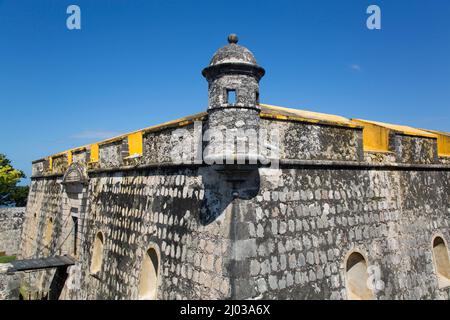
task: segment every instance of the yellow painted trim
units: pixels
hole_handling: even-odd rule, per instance
[[[119,141],[120,141],[127,137],[127,135],[125,134],[123,135],[122,135],[105,140],[101,141],[97,143],[95,143],[99,145],[99,146],[113,143]]]
[[[67,151],[65,151],[55,154],[52,155],[53,158],[57,158],[63,156],[67,154]]]
[[[99,145],[97,144],[92,144],[90,147],[90,158],[89,162],[98,162],[99,160]]]
[[[207,113],[205,112],[201,112],[190,116],[167,122],[157,125],[145,128],[141,130],[143,133],[154,132],[169,128],[176,127],[182,127],[193,123],[196,121],[202,121],[207,118]]]
[[[53,169],[53,157],[49,157],[49,171],[52,171]]]
[[[450,136],[442,135],[443,134],[438,134],[438,155],[441,156],[450,157]]]
[[[410,127],[360,119],[350,119],[340,116],[309,111],[282,107],[264,104],[260,104],[261,109],[260,118],[290,121],[306,122],[307,123],[331,125],[355,128],[363,128],[364,151],[383,152],[389,152],[388,147],[388,139],[390,130],[407,135],[434,138],[438,139],[438,152],[440,156],[450,156],[450,134],[428,130],[422,130]],[[89,147],[91,151],[90,162],[99,162],[99,146],[122,140],[128,137],[130,155],[137,154],[142,155],[143,151],[142,141],[144,133],[155,132],[174,127],[182,127],[191,124],[195,121],[201,121],[205,120],[207,116],[207,112],[202,112],[190,116],[142,129],[129,133],[98,142],[89,146],[79,147],[54,155],[50,157],[50,167],[52,170],[53,162],[53,158],[68,152],[68,160],[70,165],[73,160],[73,153]]]
[[[139,133],[142,135],[149,132],[155,132],[160,131],[164,129],[175,127],[182,127],[194,123],[194,121],[203,121],[207,116],[207,112],[202,112],[193,115],[164,123],[157,125],[134,131],[130,133],[125,134],[104,140],[90,145],[91,151],[91,158],[90,162],[98,162],[99,156],[98,148],[102,145],[108,144],[122,140],[133,134]],[[72,151],[78,151],[90,146],[84,146],[70,149]],[[52,155],[52,157],[58,156],[69,151],[67,150],[60,153]]]
[[[142,155],[143,151],[143,136],[142,131],[140,131],[128,135],[128,140],[129,154],[130,156],[135,155]]]
[[[388,128],[377,125],[370,123],[354,119],[353,121],[362,125],[363,125],[363,147],[364,151],[381,152],[389,152],[389,135],[390,131]]]
[[[364,124],[371,124],[373,125],[382,127],[393,131],[401,133],[405,135],[424,137],[431,138],[438,138],[435,134],[422,130],[415,128],[407,126],[401,125],[392,124],[375,121],[366,120],[360,119],[352,119],[352,121]]]
[[[353,122],[358,123],[363,126],[363,145],[364,151],[384,152],[389,151],[389,135],[391,131],[411,136],[415,136],[429,138],[433,138],[438,139],[438,150],[439,148],[439,135],[435,133],[428,132],[424,130],[419,129],[407,126],[391,124],[381,122],[358,119],[352,119]],[[445,142],[441,142],[441,144],[445,144]],[[445,148],[445,146],[441,146],[441,148]]]
[[[73,160],[73,155],[71,150],[70,149],[67,153],[67,157],[68,165],[70,166],[72,164]]]
[[[128,136],[132,134],[140,132],[143,134],[150,132],[154,132],[169,128],[176,127],[182,127],[194,123],[194,121],[200,121],[204,120],[207,115],[206,111],[194,115],[167,122],[153,126],[134,131],[129,133],[114,137],[97,143],[99,145],[103,145],[108,144],[122,140]]]
[[[341,116],[327,114],[303,110],[282,107],[264,104],[260,104],[261,110],[260,118],[264,118],[280,120],[287,120],[294,121],[311,123],[316,124],[326,124],[349,127],[356,128],[361,127],[354,123],[349,119]]]
[[[75,153],[85,151],[87,150],[87,146],[81,146],[83,147],[79,147],[72,149],[71,148],[72,153]]]

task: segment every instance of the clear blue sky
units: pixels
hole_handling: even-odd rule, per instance
[[[261,102],[345,116],[398,123],[450,132],[450,0],[342,1],[262,1],[206,0],[202,1],[80,0],[0,0],[0,152],[7,154],[16,166],[30,175],[31,161],[73,147],[205,110],[207,105],[207,84],[201,74],[216,49],[226,44],[227,35],[233,32],[239,35],[240,43],[253,51],[258,61],[267,71],[261,83]],[[66,27],[66,7],[75,3],[81,7],[82,30],[69,31]],[[382,12],[382,29],[371,31],[366,28],[366,8],[371,4],[380,5]]]

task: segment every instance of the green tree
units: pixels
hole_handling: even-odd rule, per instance
[[[12,192],[11,194],[11,198],[12,202],[14,202],[17,207],[23,207],[27,205],[27,201],[29,192],[29,186],[16,186]]]
[[[23,172],[12,167],[11,162],[4,154],[0,154],[0,205],[10,205],[14,203],[14,201],[12,197],[15,192],[21,192],[23,198],[23,191],[25,190],[18,191],[17,183],[23,178],[25,178],[25,174]],[[17,195],[18,199],[20,199],[19,193]]]

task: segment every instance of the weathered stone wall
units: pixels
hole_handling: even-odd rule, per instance
[[[449,299],[450,267],[439,263],[448,259],[450,200],[450,161],[446,153],[447,133],[430,134],[423,130],[259,104],[259,82],[265,72],[248,49],[237,44],[237,35],[230,35],[226,46],[219,49],[202,73],[208,81],[208,111],[79,148],[70,150],[33,162],[33,174],[20,255],[21,259],[70,254],[77,262],[71,267],[29,273],[23,283],[30,292],[53,299],[407,299]],[[210,137],[203,135],[207,129],[214,131]],[[224,158],[237,162],[221,164]]]
[[[336,160],[357,161],[362,160],[363,155],[362,136],[362,130],[357,128],[352,128],[341,126],[333,126],[285,121],[261,120],[261,127],[265,128],[268,132],[278,131],[280,140],[280,159],[287,159],[318,160]]]
[[[23,234],[21,244],[21,249],[20,256],[22,259],[46,256],[56,249],[58,238],[61,232],[61,227],[63,220],[61,213],[62,205],[62,191],[61,178],[50,178],[33,180],[30,187],[30,194],[27,205],[26,217],[23,229]]]
[[[21,279],[21,278],[19,274],[9,275],[0,273],[0,300],[18,300],[19,298],[19,290]]]
[[[59,298],[98,299],[137,299],[137,285],[142,257],[150,245],[155,245],[160,250],[161,264],[160,275],[161,281],[157,296],[163,299],[186,298],[202,299],[207,298],[223,298],[229,295],[230,285],[225,268],[230,243],[229,236],[229,220],[224,213],[230,200],[224,185],[220,183],[216,173],[208,169],[181,169],[183,170],[151,171],[92,175],[89,187],[89,207],[81,230],[82,236],[79,257],[81,288],[65,288]],[[54,217],[54,229],[49,254],[64,254],[65,252],[54,250],[56,242],[62,244],[68,233],[60,232],[63,219],[67,219],[66,214],[57,214],[57,208],[63,207],[58,202],[65,198],[66,187],[57,188],[58,180],[41,180],[33,181],[32,188],[34,195],[29,203],[27,227],[31,230],[35,224],[37,231],[29,238],[25,236],[23,255],[45,256],[45,241],[27,241],[31,239],[41,239],[48,223],[48,217]],[[94,237],[101,230],[105,236],[104,266],[98,277],[92,276],[89,271]],[[47,292],[54,275],[54,271],[34,272],[33,286]],[[33,220],[33,212],[40,209],[42,212],[37,220]],[[53,194],[58,196],[49,197],[48,192],[55,187]],[[207,184],[208,196],[204,197]]]
[[[385,288],[376,294],[378,299],[448,299],[448,289],[438,289],[431,248],[432,236],[438,234],[450,240],[449,224],[450,206],[448,199],[450,171],[437,171],[345,169],[326,167],[319,169],[306,168],[260,169],[239,192],[242,199],[232,199],[229,186],[222,177],[206,166],[198,169],[166,169],[92,174],[88,191],[89,201],[79,259],[81,288],[70,290],[66,288],[62,297],[84,299],[136,299],[142,257],[149,246],[154,245],[159,249],[161,265],[158,298],[167,299],[275,298],[280,299],[347,299],[345,284],[345,257],[355,249],[365,256],[369,264],[380,267]],[[105,235],[104,264],[98,278],[89,273],[94,237],[99,230]],[[56,188],[56,181],[47,181],[47,188]],[[48,271],[47,283],[53,275]]]
[[[68,166],[68,160],[67,155],[59,155],[61,156],[54,157],[52,160],[51,168],[52,168],[53,173],[57,173],[62,174],[67,170]]]
[[[247,226],[248,232],[242,237],[255,240],[255,249],[243,277],[249,279],[248,290],[251,296],[275,299],[347,299],[345,260],[349,253],[355,250],[362,253],[371,265],[380,267],[385,288],[377,293],[377,299],[449,299],[449,289],[438,290],[437,278],[432,259],[432,241],[434,235],[441,235],[446,239],[450,239],[449,217],[450,172],[373,170],[342,170],[330,168],[324,168],[319,170],[297,169],[285,169],[281,171],[261,170],[261,190],[257,198],[239,204],[241,223]]]
[[[89,160],[87,156],[87,152],[83,149],[78,151],[72,153],[72,155],[73,159],[72,159],[74,163],[78,162],[79,163],[87,163]]]
[[[20,207],[18,208],[0,208],[0,252],[7,256],[16,255],[19,251],[22,233],[22,227],[25,214],[25,208]],[[0,300],[7,300],[18,299],[18,290],[20,282],[20,275],[9,275],[0,273]]]
[[[19,207],[21,208],[0,208],[0,253],[4,253],[6,255],[13,255],[19,252],[19,246],[21,239],[22,230],[22,226],[25,215],[25,208]]]
[[[123,142],[127,140],[123,140],[112,143],[100,146],[100,167],[115,167],[120,166],[123,160],[123,156],[124,146],[127,146]]]
[[[236,90],[236,100],[234,105],[238,107],[246,107],[255,105],[257,103],[259,88],[258,80],[253,77],[243,77],[239,75],[228,75],[224,77],[220,77],[216,80],[211,82],[209,88],[209,106],[216,107],[225,107],[229,106],[226,89],[232,89]]]
[[[397,161],[401,163],[436,163],[438,159],[437,148],[436,140],[431,138],[417,137],[401,135],[395,135],[391,140],[392,150],[394,150],[397,156]]]
[[[147,132],[143,136],[143,155],[130,158],[126,138],[100,144],[99,164],[87,163],[89,156],[74,157],[74,161],[88,170],[89,179],[80,178],[79,185],[74,170],[70,180],[63,183],[63,171],[48,172],[48,159],[34,164],[30,198],[27,209],[21,256],[25,258],[65,254],[75,255],[78,263],[67,270],[34,272],[26,280],[34,289],[49,293],[49,297],[64,299],[138,299],[143,258],[149,248],[154,248],[159,258],[157,299],[239,299],[256,298],[279,299],[346,299],[346,259],[352,251],[361,252],[369,266],[379,267],[384,287],[375,294],[376,299],[448,299],[448,289],[439,289],[432,254],[432,237],[437,234],[449,242],[450,192],[448,158],[436,156],[436,139],[391,134],[389,152],[363,152],[362,128],[308,122],[261,119],[260,126],[269,132],[280,131],[280,169],[259,168],[245,172],[244,182],[233,186],[228,171],[217,172],[214,167],[205,165],[174,165],[170,154],[176,146],[173,139],[174,130],[185,128],[193,141],[183,141],[186,145],[200,138],[199,127],[193,123]],[[100,231],[104,239],[102,266],[99,272],[91,272],[95,239]],[[192,148],[186,157],[192,161],[197,154]],[[232,126],[234,118],[229,116],[226,123]],[[77,216],[77,235],[73,220]]]
[[[151,132],[144,135],[143,144],[144,156],[142,160],[142,164],[156,164],[171,163],[173,158],[172,157],[176,143],[180,143],[183,136],[180,135],[179,139],[176,140],[172,138],[176,129],[171,128],[156,132]],[[199,137],[199,133],[195,131],[194,124],[190,124],[181,128],[188,133],[184,137],[188,137],[192,140],[183,141],[184,145],[192,146],[191,150],[186,150],[186,160],[193,162],[195,158],[195,151],[194,146],[198,144],[197,141],[193,141],[194,137]]]
[[[80,298],[97,299],[138,299],[137,290],[142,258],[148,248],[152,245],[159,249],[161,269],[158,297],[162,299],[189,298],[194,299],[227,297],[229,293],[229,283],[224,268],[228,249],[229,217],[222,216],[213,218],[226,208],[215,207],[224,203],[216,198],[221,197],[219,187],[199,176],[197,170],[180,170],[164,171],[132,172],[110,176],[104,174],[92,178],[90,186],[91,204],[86,222],[85,239],[83,249],[85,254],[81,267],[83,288],[74,294]],[[102,231],[106,238],[105,247],[104,266],[98,279],[88,274],[93,240],[98,231]],[[210,195],[205,198],[204,183],[210,183],[209,188]]]

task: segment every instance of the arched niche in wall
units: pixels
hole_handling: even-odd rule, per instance
[[[348,257],[345,264],[346,272],[346,283],[347,295],[349,300],[370,300],[374,299],[374,295],[372,291],[367,287],[368,281],[368,274],[367,270],[368,266],[366,260],[362,254],[358,252],[352,252]]]
[[[443,238],[439,236],[437,236],[433,239],[432,248],[434,261],[436,273],[438,278],[438,282],[439,288],[445,288],[450,286],[450,264],[448,252],[448,248]]]
[[[150,247],[145,253],[142,262],[141,271],[139,281],[139,285],[138,292],[140,300],[156,300],[157,296],[158,283],[159,269],[159,255],[154,247]]]
[[[92,257],[90,269],[91,274],[94,275],[98,274],[101,271],[103,262],[104,241],[104,237],[102,232],[98,232],[95,237],[94,241]]]

